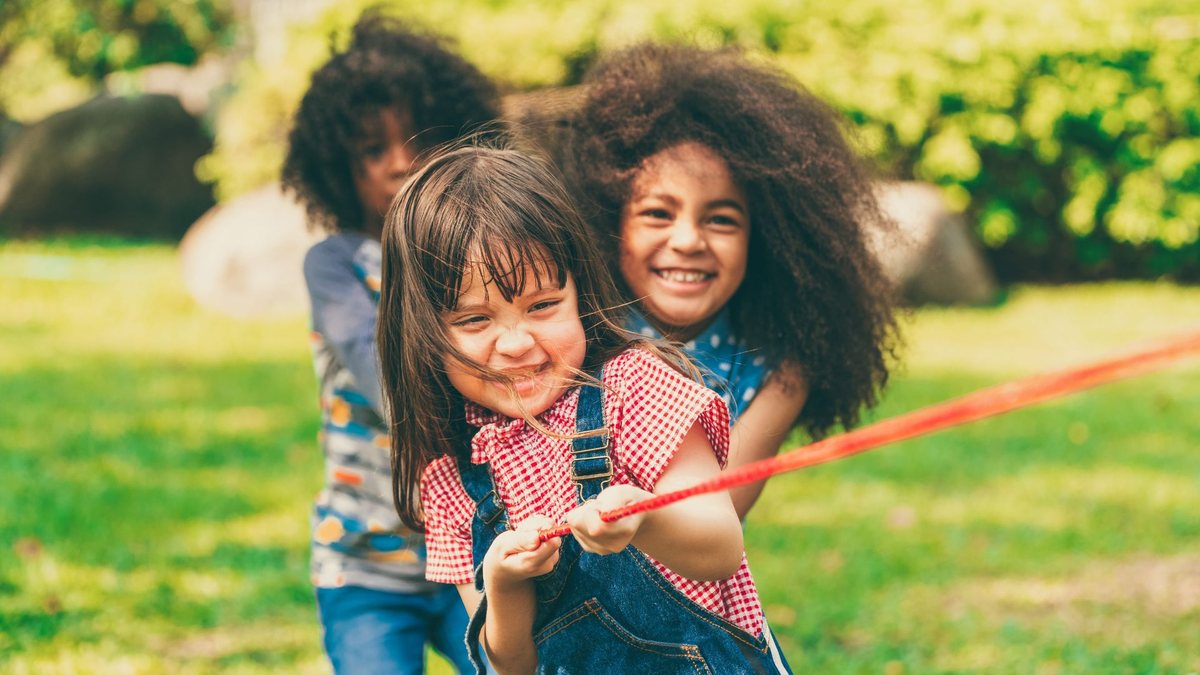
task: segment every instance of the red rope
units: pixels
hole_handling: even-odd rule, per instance
[[[684,489],[653,496],[601,514],[602,519],[609,522],[631,515],[659,508],[692,496],[719,491],[759,481],[774,475],[839,459],[884,445],[992,416],[1116,380],[1143,374],[1172,364],[1200,352],[1200,331],[1191,333],[1085,366],[1030,377],[977,391],[958,398],[885,420],[725,472],[714,478]],[[571,531],[565,524],[540,531],[540,541],[566,535]]]

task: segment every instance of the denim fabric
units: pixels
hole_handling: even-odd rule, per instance
[[[425,646],[427,642],[454,664],[460,673],[474,672],[474,667],[468,658],[464,640],[468,619],[456,588],[440,585],[433,593],[403,593],[352,586],[316,589],[319,614],[324,633],[324,646],[337,675],[419,675],[425,671]]]
[[[668,582],[645,555],[630,545],[618,554],[603,556],[584,552],[573,537],[565,537],[562,543],[559,561],[551,572],[535,579],[538,606],[532,633],[538,656],[538,673],[709,673],[740,672],[767,673],[790,672],[772,635],[752,636],[739,627],[695,603]],[[480,563],[497,534],[508,528],[502,502],[497,498],[487,466],[459,461],[464,487],[478,505],[472,524],[473,557],[476,568],[476,587],[484,591]],[[603,473],[609,461],[606,436],[574,439],[575,473],[584,477]],[[600,388],[585,386],[581,391],[576,431],[591,431],[603,426]],[[479,653],[479,636],[486,614],[486,593],[467,630],[471,653]],[[578,479],[581,502],[598,494],[608,482],[602,477]],[[484,672],[482,662],[476,662],[477,672]]]

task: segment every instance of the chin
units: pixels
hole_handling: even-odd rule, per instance
[[[675,312],[658,310],[651,313],[656,322],[672,330],[685,330],[705,320],[704,316],[695,314],[694,312]]]

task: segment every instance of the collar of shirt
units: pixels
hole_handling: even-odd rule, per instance
[[[517,441],[523,433],[540,433],[523,418],[510,418],[468,401],[465,410],[465,418],[468,423],[480,428],[471,440],[471,463],[478,464],[490,462],[496,448]],[[534,418],[546,429],[556,434],[569,435],[574,431],[579,391],[579,387],[573,387],[560,397],[551,407]]]
[[[735,347],[740,351],[744,351],[744,341],[734,337],[730,309],[726,306],[718,313],[700,335],[684,343],[684,348],[688,351],[708,355],[719,358],[726,352],[733,352]],[[664,339],[662,334],[638,309],[630,309],[627,313],[627,329],[653,339]]]

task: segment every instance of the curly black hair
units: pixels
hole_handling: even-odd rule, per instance
[[[364,123],[389,107],[406,111],[419,153],[493,125],[499,116],[497,93],[494,84],[469,62],[448,50],[441,38],[417,32],[394,19],[372,11],[354,26],[350,46],[344,51],[334,53],[328,62],[316,71],[296,113],[282,174],[283,187],[294,192],[305,205],[311,222],[329,231],[363,228],[363,208],[355,190],[353,174],[361,160],[356,149],[365,132]]]
[[[783,72],[752,62],[734,49],[706,50],[686,46],[641,45],[602,58],[584,78],[586,90],[561,159],[567,179],[608,260],[615,265],[619,255],[620,211],[631,194],[631,184],[647,157],[690,140],[708,147],[722,157],[747,198],[751,221],[747,273],[730,302],[734,331],[773,363],[791,362],[801,365],[810,391],[797,423],[819,438],[837,424],[856,425],[862,408],[873,406],[886,381],[896,338],[892,292],[863,236],[870,221],[884,224],[866,171],[843,137],[838,115]]]

